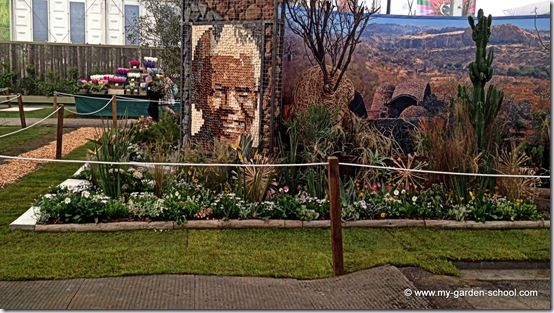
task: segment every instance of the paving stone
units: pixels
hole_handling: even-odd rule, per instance
[[[90,279],[85,281],[68,308],[73,309],[109,309],[116,310],[125,309],[129,310],[148,309],[194,309],[193,290],[194,292],[195,278],[191,275],[153,275],[151,276],[144,276]]]
[[[255,309],[269,309],[273,310],[280,309],[312,309],[313,307],[308,295],[302,293],[303,291],[298,281],[289,279],[284,280],[267,278],[233,277],[197,277],[197,286],[195,295],[196,305],[195,309],[238,309],[242,310]]]
[[[65,310],[83,282],[82,278],[76,280],[54,281],[14,281],[12,282],[0,281],[0,308],[8,310]]]
[[[301,282],[307,292],[312,294],[311,298],[315,309],[321,309],[325,310],[334,309],[346,310],[361,309],[367,310],[374,309],[422,309],[431,308],[430,303],[425,298],[409,297],[404,296],[404,290],[408,288],[415,290],[414,286],[396,267],[390,266],[383,266],[335,278],[322,280],[307,281]]]

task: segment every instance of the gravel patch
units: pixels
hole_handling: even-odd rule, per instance
[[[21,160],[10,160],[5,163],[0,165],[0,189],[15,182],[26,175],[32,172],[37,168],[39,164],[45,162]],[[87,143],[89,139],[95,138],[99,132],[94,128],[81,128],[63,135],[63,145],[62,154],[64,155]],[[56,142],[53,141],[48,144],[40,148],[19,155],[19,157],[36,158],[47,158],[51,159],[55,158]]]

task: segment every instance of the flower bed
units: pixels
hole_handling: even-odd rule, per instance
[[[58,186],[36,201],[38,223],[94,223],[114,221],[175,221],[179,224],[189,220],[238,219],[286,219],[308,221],[329,219],[329,204],[327,199],[319,199],[311,196],[302,188],[293,194],[287,186],[279,188],[263,202],[254,202],[248,201],[230,192],[215,192],[195,182],[196,178],[192,176],[174,181],[163,193],[160,197],[154,194],[155,182],[152,178],[151,171],[141,168],[130,167],[125,170],[121,169],[118,173],[123,182],[124,190],[145,190],[141,192],[134,191],[116,199],[105,195],[100,188],[89,182],[72,188]],[[352,221],[372,219],[402,219],[406,218],[423,219],[474,220],[478,221],[493,220],[536,220],[542,218],[535,205],[522,201],[513,202],[495,195],[472,199],[464,204],[456,203],[439,184],[418,193],[394,190],[388,193],[385,189],[375,190],[370,186],[357,190],[357,200],[350,203],[342,202],[342,216],[345,221]],[[90,178],[91,172],[86,170],[80,174],[80,178]]]
[[[325,167],[289,168],[255,167],[256,164],[319,162],[328,155],[337,155],[353,162],[389,165],[405,168],[422,169],[426,164],[414,156],[387,158],[378,149],[396,152],[394,142],[364,125],[345,138],[344,131],[336,132],[332,124],[327,125],[329,114],[315,107],[313,112],[298,118],[307,122],[293,124],[285,134],[289,137],[287,144],[280,138],[280,156],[268,156],[255,149],[251,136],[241,136],[237,143],[230,145],[216,142],[208,147],[190,145],[177,149],[180,132],[173,115],[162,115],[159,122],[141,118],[137,124],[124,123],[122,128],[106,130],[94,144],[89,156],[91,160],[106,162],[201,163],[240,164],[237,168],[223,167],[187,167],[94,165],[79,175],[89,182],[77,188],[55,188],[35,202],[39,223],[96,223],[112,221],[174,221],[181,223],[192,220],[271,219],[309,221],[325,220],[329,218],[329,208],[326,171]],[[490,191],[470,182],[463,188],[454,188],[408,171],[390,172],[341,167],[341,196],[342,220],[349,221],[397,219],[472,221],[480,222],[496,221],[537,220],[542,218],[530,195],[534,190],[527,185],[519,188],[516,180],[503,182],[506,188],[519,191],[500,194],[500,188]],[[335,147],[349,138],[353,140],[347,145]],[[317,129],[311,129],[312,125],[324,125]],[[314,147],[311,142],[318,142],[320,146]]]

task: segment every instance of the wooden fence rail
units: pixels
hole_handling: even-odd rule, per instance
[[[92,72],[97,70],[103,73],[113,73],[117,67],[127,67],[129,60],[134,58],[140,60],[145,56],[158,56],[160,49],[128,46],[74,44],[58,43],[12,42],[0,41],[0,64],[7,64],[10,71],[16,73],[18,77],[26,77],[27,73],[26,69],[31,66],[34,67],[36,78],[44,79],[45,75],[49,72],[57,73],[62,77],[66,77],[71,67],[77,69],[79,77],[87,78]],[[4,70],[1,66],[0,72]]]

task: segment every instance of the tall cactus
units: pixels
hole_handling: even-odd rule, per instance
[[[482,9],[480,9],[477,17],[478,21],[476,25],[473,15],[468,17],[472,32],[472,37],[476,44],[476,57],[474,62],[470,63],[468,67],[470,78],[473,84],[473,88],[472,97],[469,96],[465,86],[458,86],[458,96],[466,109],[476,135],[476,153],[481,154],[482,158],[486,161],[492,148],[491,145],[494,122],[500,109],[504,96],[503,92],[496,89],[493,85],[489,85],[486,94],[485,91],[486,84],[492,79],[494,54],[492,49],[487,52],[487,47],[491,33],[492,16],[485,17]]]

